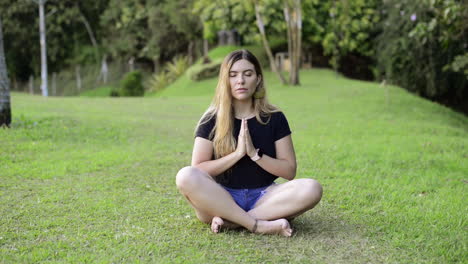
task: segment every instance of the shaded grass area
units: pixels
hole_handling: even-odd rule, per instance
[[[216,80],[194,83],[184,83],[182,78],[157,98],[43,98],[14,93],[12,97],[14,123],[12,129],[0,131],[0,261],[5,263],[50,261],[73,262],[124,262],[201,263],[229,262],[280,263],[362,263],[369,262],[428,263],[467,262],[466,189],[468,170],[468,119],[444,107],[421,99],[393,86],[381,87],[377,84],[347,80],[325,70],[302,71],[302,87],[281,87],[271,73],[265,74],[271,100],[283,110],[290,122],[298,160],[298,177],[313,177],[324,185],[324,198],[317,208],[293,221],[296,232],[292,239],[269,236],[256,236],[244,231],[229,231],[216,235],[211,234],[208,227],[198,222],[190,208],[175,188],[174,177],[178,169],[189,164],[193,140],[193,128],[210,101]]]
[[[89,97],[109,97],[111,93],[111,92],[114,88],[111,86],[103,86],[101,87],[97,87],[96,89],[88,90],[84,92],[80,93],[80,96]]]

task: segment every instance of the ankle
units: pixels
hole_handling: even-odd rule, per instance
[[[255,219],[255,222],[251,230],[252,233],[255,233],[257,231],[258,225],[258,221],[259,220]]]

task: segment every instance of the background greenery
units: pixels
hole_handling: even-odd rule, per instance
[[[304,59],[311,58],[312,67],[322,66],[331,67],[349,77],[359,79],[384,81],[399,85],[419,95],[468,113],[468,2],[453,0],[423,0],[419,1],[399,0],[358,0],[336,1],[302,0],[303,24],[303,49]],[[140,70],[157,74],[166,71],[166,65],[176,57],[187,56],[190,65],[203,55],[203,38],[212,46],[217,45],[217,31],[235,29],[240,33],[244,45],[261,46],[256,24],[252,1],[242,0],[222,0],[218,1],[192,0],[159,1],[153,0],[99,0],[95,1],[50,0],[46,3],[49,71],[58,73],[59,79],[71,89],[76,66],[96,65],[94,74],[82,75],[89,79],[83,89],[88,90],[104,85],[96,81],[99,72],[101,59],[105,56],[114,68],[112,72],[120,76],[131,69],[122,66],[133,58]],[[5,46],[9,71],[13,86],[23,90],[31,75],[38,77],[40,72],[38,30],[29,30],[38,27],[37,5],[31,0],[5,0],[0,3],[0,11],[4,24]],[[273,52],[287,51],[286,28],[283,11],[284,3],[280,0],[262,0],[259,5]],[[162,90],[170,76],[153,77],[162,84],[154,83],[146,87],[148,91]],[[92,41],[83,21],[88,21],[96,42]],[[62,92],[57,95],[77,94],[76,89],[71,92]],[[119,84],[116,79],[110,86]]]

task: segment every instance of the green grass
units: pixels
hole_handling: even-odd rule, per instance
[[[89,97],[109,97],[111,92],[113,89],[113,87],[111,86],[104,86],[102,87],[98,87],[95,89],[88,90],[84,92],[80,93],[80,96]]]
[[[208,227],[198,221],[190,207],[176,190],[174,179],[178,169],[190,163],[194,126],[210,101],[217,80],[194,83],[182,78],[156,97],[134,98],[48,98],[12,93],[13,121],[12,129],[0,129],[0,263],[66,262],[77,263],[99,262],[110,263],[157,262],[162,263],[456,263],[467,263],[467,232],[468,118],[442,106],[423,100],[397,87],[345,79],[327,70],[308,70],[301,73],[302,87],[283,87],[270,72],[265,75],[271,101],[283,109],[290,123],[298,161],[298,177],[313,177],[324,185],[324,197],[319,206],[294,221],[295,235],[291,238],[253,235],[244,231],[229,231],[217,235],[211,234]]]

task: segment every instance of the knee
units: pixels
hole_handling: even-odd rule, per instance
[[[197,180],[197,175],[201,174],[200,173],[200,170],[196,168],[191,166],[186,166],[188,167],[185,167],[180,170],[179,171],[176,176],[176,182],[177,188],[181,191],[186,191],[192,189],[193,189],[196,184]]]
[[[300,199],[304,201],[306,201],[312,205],[316,204],[321,200],[323,192],[323,188],[319,182],[313,179],[303,179],[303,180],[300,184],[301,186]]]

